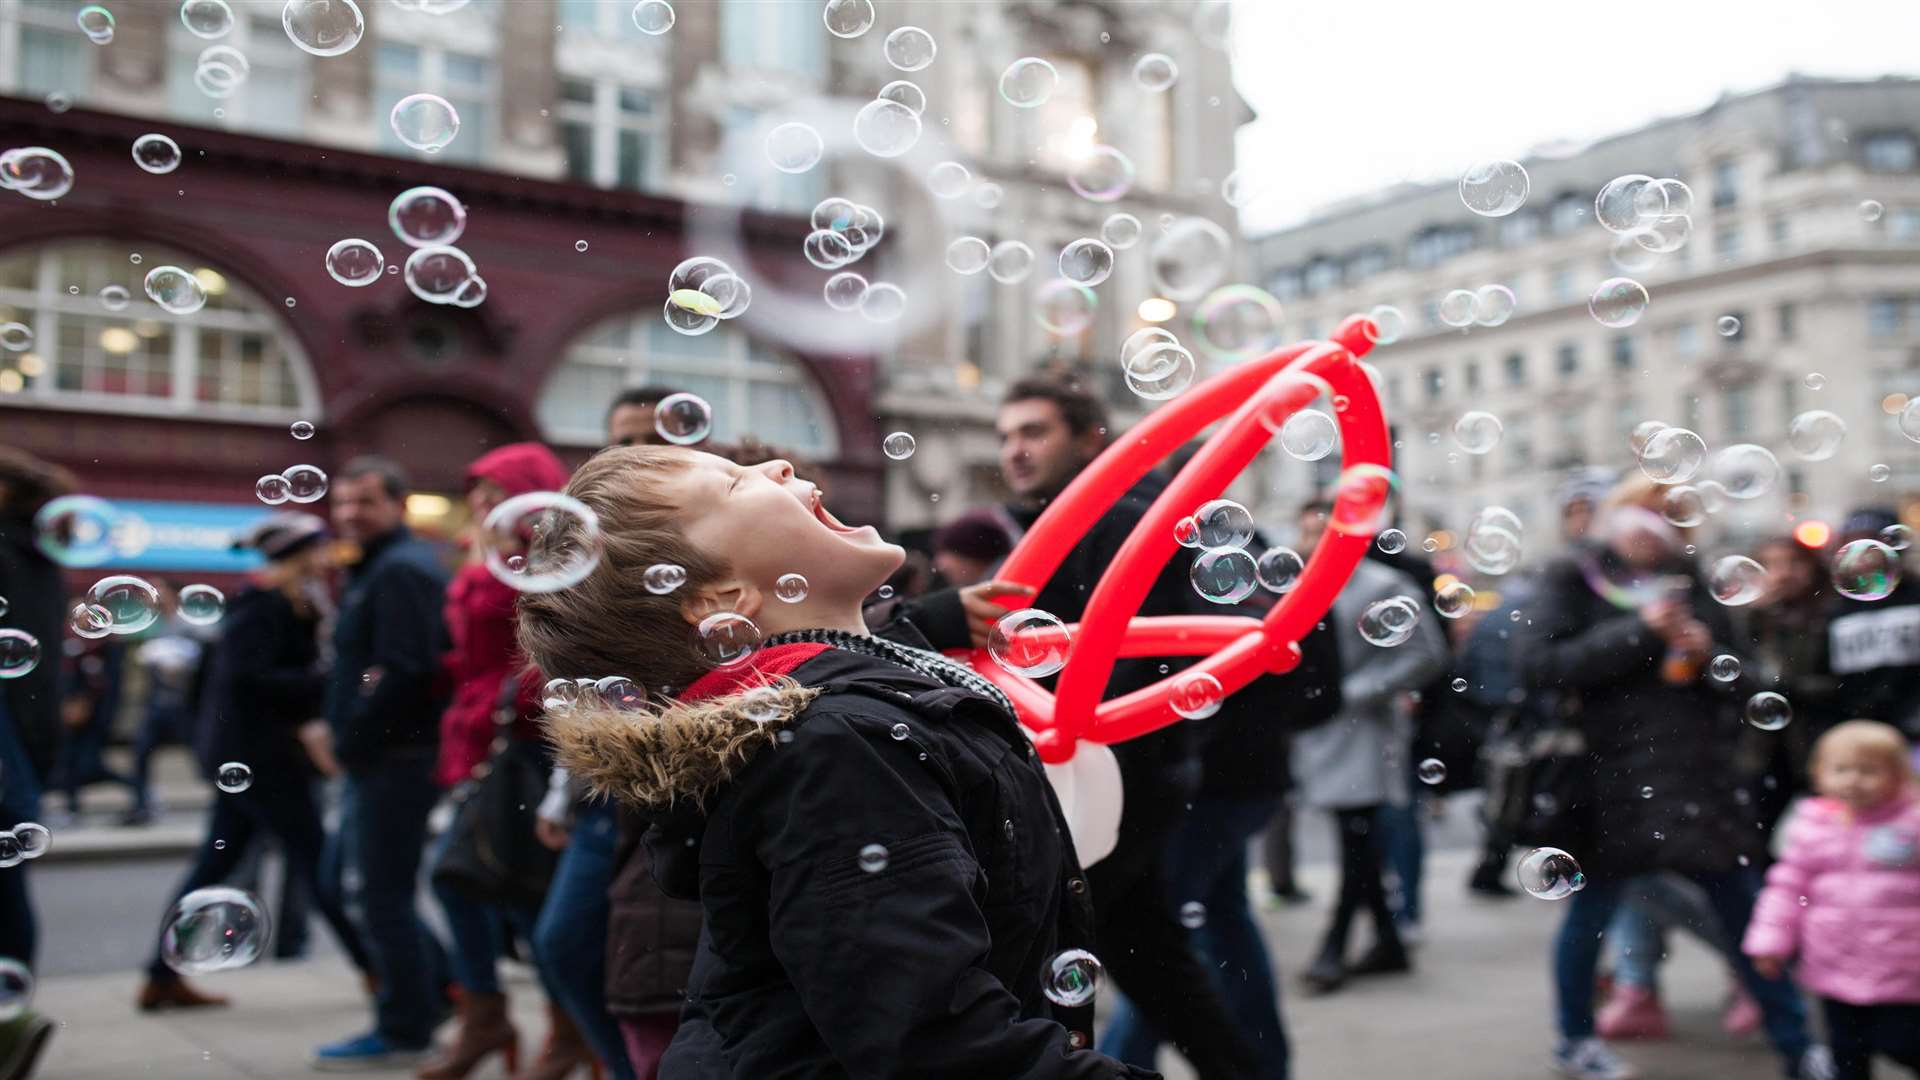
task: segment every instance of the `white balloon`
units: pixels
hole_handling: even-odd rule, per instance
[[[1109,855],[1116,846],[1123,803],[1121,776],[1115,755],[1108,746],[1083,740],[1077,743],[1074,758],[1063,764],[1042,763],[1065,815],[1081,866],[1086,869]]]

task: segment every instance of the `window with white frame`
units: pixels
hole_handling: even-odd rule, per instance
[[[311,91],[311,57],[291,43],[283,27],[279,6],[255,2],[235,5],[233,29],[220,40],[211,42],[189,33],[176,17],[167,22],[166,92],[169,115],[202,123],[277,136],[297,136],[304,131]],[[201,52],[218,44],[238,49],[250,63],[246,81],[228,98],[211,98],[196,85],[195,77]],[[380,127],[387,127],[383,114]]]
[[[569,179],[605,188],[649,188],[657,185],[666,162],[665,97],[616,80],[562,77],[556,113],[566,154]]]
[[[491,143],[495,106],[495,61],[484,55],[452,49],[437,43],[380,42],[374,55],[374,120],[382,151],[399,154],[421,153],[402,144],[389,123],[391,108],[403,98],[416,93],[437,94],[452,105],[460,120],[459,135],[435,156],[468,163],[484,161]]]
[[[831,458],[838,453],[837,429],[826,396],[797,359],[724,323],[706,335],[686,336],[673,331],[656,314],[623,316],[601,323],[576,339],[544,387],[535,411],[545,437],[561,444],[596,446],[604,441],[604,420],[609,403],[624,389],[652,384],[696,394],[713,405],[714,439],[726,442],[749,434],[772,445],[817,458]]]
[[[108,411],[282,422],[294,418],[318,420],[318,390],[299,346],[272,305],[204,261],[182,254],[141,246],[142,263],[131,263],[126,244],[83,240],[14,251],[0,257],[0,321],[24,323],[34,331],[34,344],[23,352],[0,354],[0,399],[9,404],[37,404]],[[192,270],[208,294],[206,306],[189,317],[173,316],[147,300],[142,284],[149,268],[166,263]],[[126,290],[129,300],[122,310],[110,310],[100,296],[110,285]]]
[[[91,87],[98,48],[76,29],[74,5],[63,0],[16,0],[0,4],[0,85],[21,96],[37,98],[56,91],[82,98]]]

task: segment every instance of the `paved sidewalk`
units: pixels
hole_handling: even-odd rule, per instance
[[[133,804],[129,792],[112,784],[96,784],[82,793],[82,813],[77,819],[62,823],[60,817],[66,805],[63,797],[49,792],[42,800],[42,821],[53,830],[52,845],[43,857],[44,863],[176,855],[193,851],[203,839],[207,807],[216,792],[201,776],[189,751],[180,747],[166,747],[155,753],[150,787],[159,818],[151,825],[131,827],[118,824],[119,817]],[[124,773],[129,771],[131,754],[124,748],[110,748],[106,756],[111,767]]]
[[[1333,885],[1331,866],[1309,867],[1302,876],[1315,904],[1266,914],[1266,927],[1285,981],[1283,992],[1299,1080],[1543,1080],[1550,1005],[1547,952],[1560,906],[1526,897],[1501,903],[1469,900],[1462,888],[1469,854],[1448,851],[1429,859],[1427,938],[1413,976],[1357,983],[1330,998],[1307,998],[1293,980],[1316,942]],[[317,1043],[364,1028],[368,1016],[356,982],[341,960],[328,956],[292,965],[267,963],[198,981],[207,988],[232,996],[238,1004],[229,1009],[147,1015],[133,1011],[137,973],[47,979],[39,989],[37,1005],[64,1024],[39,1075],[47,1080],[122,1080],[130,1076],[203,1079],[304,1077],[306,1053]],[[1757,1038],[1732,1040],[1718,1030],[1718,1010],[1724,986],[1718,963],[1695,942],[1682,938],[1665,976],[1679,1036],[1674,1042],[1621,1047],[1650,1080],[1720,1080],[1778,1075],[1774,1061]],[[544,1034],[542,1007],[532,981],[519,977],[512,985],[517,1021],[529,1048]],[[1191,1080],[1191,1073],[1166,1056],[1169,1080]],[[475,1076],[500,1077],[497,1066]]]

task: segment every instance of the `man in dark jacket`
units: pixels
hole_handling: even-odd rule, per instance
[[[448,965],[444,948],[419,918],[414,898],[429,814],[439,792],[434,780],[441,698],[436,679],[447,644],[441,616],[448,577],[431,547],[413,537],[403,521],[409,484],[398,464],[365,456],[351,461],[332,481],[332,518],[339,535],[360,545],[361,558],[350,572],[333,632],[334,662],[326,689],[325,711],[337,756],[345,771],[337,862],[343,878],[357,877],[357,906],[378,979],[373,1031],[317,1048],[314,1065],[326,1072],[416,1063],[424,1059],[442,1011],[440,991]]]
[[[1115,980],[1146,1019],[1173,1041],[1205,1079],[1256,1076],[1257,1052],[1193,952],[1165,894],[1164,848],[1198,791],[1200,772],[1195,726],[1182,723],[1115,745],[1125,797],[1116,849],[1086,872],[1095,898],[1097,951]],[[1108,421],[1103,403],[1074,383],[1037,378],[1017,382],[1004,397],[997,420],[1002,474],[1015,497],[1003,510],[1022,534],[1108,443]],[[1026,603],[1070,623],[1080,620],[1094,588],[1165,484],[1149,474],[1088,529],[1043,589]],[[991,585],[961,592],[936,592],[904,608],[906,615],[943,649],[982,641],[996,614],[1006,614]],[[1190,582],[1191,552],[1181,547],[1159,576],[1139,609],[1142,616],[1197,613],[1204,607]],[[1189,661],[1143,657],[1117,661],[1105,695],[1110,698],[1147,686]]]
[[[1895,725],[1911,739],[1920,739],[1920,587],[1903,578],[1889,595],[1874,601],[1834,595],[1828,627],[1828,660],[1835,682],[1829,716],[1833,719],[1868,718]],[[1874,507],[1854,511],[1843,523],[1839,543],[1875,538],[1899,520],[1890,510]]]

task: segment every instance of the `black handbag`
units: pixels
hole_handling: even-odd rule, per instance
[[[511,727],[517,718],[516,704],[519,681],[517,674],[507,678],[494,714],[500,731],[489,759],[474,770],[474,776],[454,790],[455,816],[430,874],[434,884],[481,903],[518,908],[538,907],[544,899],[559,856],[539,841],[535,831],[536,811],[548,789],[549,766],[539,742],[511,738]]]
[[[1491,828],[1517,845],[1585,849],[1592,833],[1592,774],[1584,737],[1573,720],[1578,702],[1562,699],[1548,720],[1529,724],[1520,712],[1501,718],[1484,754],[1486,797],[1483,811]]]

